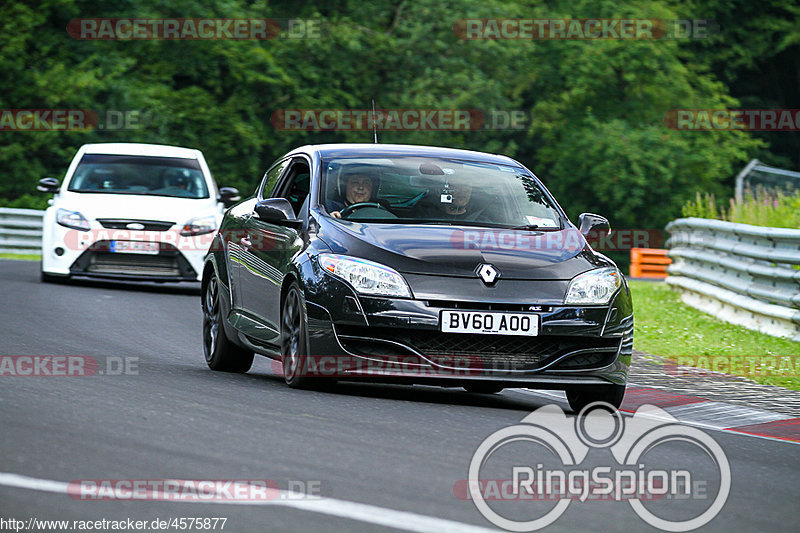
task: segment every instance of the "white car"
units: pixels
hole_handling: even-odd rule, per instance
[[[171,146],[128,143],[82,145],[73,159],[62,183],[52,177],[41,180],[37,189],[41,192],[56,193],[44,215],[43,226],[41,279],[47,282],[67,279],[73,275],[117,279],[161,281],[196,281],[201,279],[203,260],[221,220],[225,207],[239,201],[237,189],[230,188],[218,189],[202,153],[198,150]]]

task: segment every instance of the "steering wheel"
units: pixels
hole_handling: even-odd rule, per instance
[[[350,205],[341,210],[340,214],[342,218],[347,218],[350,214],[359,209],[370,207],[388,211],[386,207],[377,202],[358,202]]]

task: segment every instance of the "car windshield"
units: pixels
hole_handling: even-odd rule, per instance
[[[193,159],[143,156],[86,154],[82,158],[72,178],[68,190],[73,192],[164,196],[197,199],[208,198],[210,193],[198,161]]]
[[[328,213],[337,218],[362,222],[470,225],[534,229],[562,229],[561,215],[536,180],[521,168],[494,164],[421,157],[393,157],[389,158],[341,158],[323,161],[322,202]]]

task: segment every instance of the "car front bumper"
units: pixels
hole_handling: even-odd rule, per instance
[[[358,296],[346,285],[331,278],[324,286],[325,292],[306,291],[311,363],[321,376],[349,379],[458,386],[475,381],[491,381],[509,387],[530,387],[562,389],[586,385],[625,385],[632,352],[633,336],[633,316],[630,295],[624,284],[608,306],[566,306],[538,301],[534,298],[509,298],[511,302],[492,299],[399,299]],[[445,310],[531,312],[540,316],[540,331],[538,336],[520,336],[450,333],[440,331],[440,312]]]
[[[52,224],[47,228],[43,237],[42,256],[42,272],[53,275],[89,277],[108,279],[168,282],[199,281],[204,259],[213,235],[190,237],[181,236],[177,228],[166,231],[136,231],[116,229],[93,228],[88,232]],[[111,241],[126,241],[156,243],[159,249],[157,254],[124,253],[111,251]]]

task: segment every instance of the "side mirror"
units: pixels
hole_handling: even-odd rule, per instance
[[[222,187],[219,192],[219,200],[226,206],[224,207],[229,207],[240,201],[241,199],[238,189],[231,187]]]
[[[58,179],[52,178],[45,178],[40,180],[38,185],[36,189],[40,192],[47,193],[57,193],[60,187],[60,183]]]
[[[254,211],[257,218],[264,222],[272,224],[290,227],[296,229],[302,227],[303,221],[297,219],[294,210],[289,201],[284,198],[270,198],[259,201],[256,205]]]
[[[596,231],[599,233],[606,232],[606,236],[611,236],[611,230],[609,221],[605,217],[591,213],[582,213],[579,217],[579,231],[585,236],[592,231]]]

